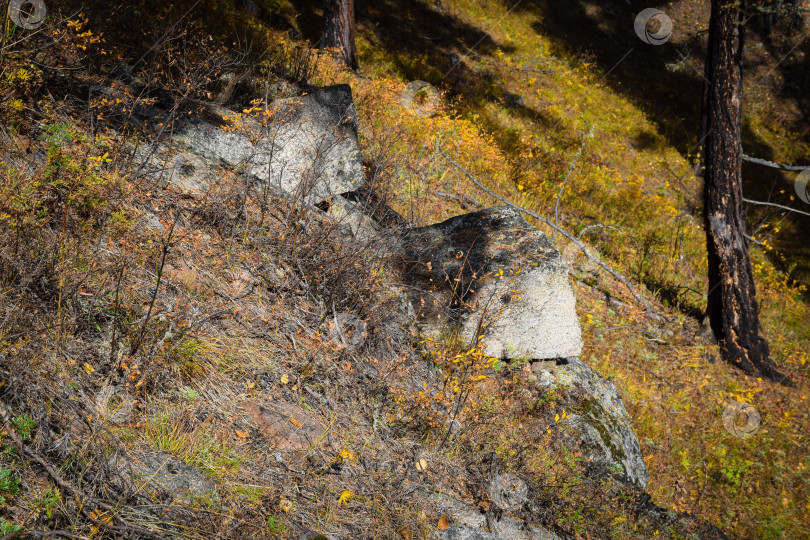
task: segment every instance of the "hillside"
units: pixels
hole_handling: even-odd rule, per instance
[[[319,46],[321,3],[284,0],[113,4],[47,1],[46,24],[30,32],[6,23],[0,60],[0,419],[0,538],[807,538],[810,519],[810,425],[807,378],[810,367],[810,217],[759,204],[746,206],[760,314],[774,360],[795,388],[751,377],[724,363],[704,322],[707,265],[697,151],[708,1],[682,0],[659,6],[673,21],[674,34],[665,46],[646,45],[632,31],[638,2],[473,1],[463,0],[356,2],[358,72],[343,69]],[[810,40],[782,20],[768,34],[754,21],[746,45],[743,147],[747,155],[782,164],[810,165]],[[743,193],[750,199],[810,211],[793,189],[798,174],[746,162]],[[554,316],[536,309],[535,298],[549,298]],[[605,263],[585,257],[580,242]],[[733,416],[746,403],[755,414]]]

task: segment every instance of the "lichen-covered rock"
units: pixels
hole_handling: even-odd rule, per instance
[[[523,528],[520,522],[512,518],[504,518],[492,526],[498,532],[491,532],[468,525],[452,525],[448,529],[436,531],[432,538],[436,540],[561,540],[561,538],[547,530],[536,527]]]
[[[482,336],[484,352],[492,357],[540,359],[577,356],[582,348],[581,332],[575,309],[575,297],[569,283],[567,265],[545,235],[526,222],[518,211],[510,207],[497,207],[452,218],[439,224],[406,230],[403,237],[402,275],[413,294],[412,301],[418,312],[418,321],[428,330],[449,331],[459,327],[461,339],[474,344],[478,336]]]
[[[146,486],[146,491],[160,490],[170,495],[172,499],[189,502],[201,499],[216,499],[216,485],[214,481],[194,467],[167,453],[158,451],[134,451],[126,455],[118,455],[111,459],[111,465],[119,471],[119,477],[124,479],[128,484],[130,489],[141,490]]]
[[[462,525],[452,525],[448,529],[437,531],[432,538],[435,540],[505,540],[501,537],[478,528]]]
[[[528,525],[514,518],[503,515],[497,517],[492,513],[486,514],[458,499],[442,493],[433,493],[432,498],[438,509],[443,515],[447,516],[452,526],[444,531],[438,531],[435,538],[445,540],[453,538],[527,540],[561,540],[558,536],[539,526]]]
[[[360,240],[369,240],[378,236],[379,230],[379,226],[373,218],[363,211],[362,206],[354,202],[348,200],[340,196],[336,196],[331,199],[327,213],[350,237]]]
[[[494,518],[490,520],[490,530],[500,538],[511,540],[562,540],[559,536],[543,528],[535,526],[527,526],[519,520],[509,517],[503,517],[500,519]]]
[[[216,181],[220,171],[217,165],[193,153],[172,150],[162,144],[154,147],[141,148],[134,150],[134,162],[137,174],[153,180],[161,187],[165,187],[170,184],[186,193],[205,193]]]
[[[275,192],[312,204],[317,204],[332,196],[358,189],[365,181],[357,139],[357,120],[350,87],[346,85],[336,85],[319,89],[300,97],[277,100],[268,106],[268,120],[265,124],[249,119],[242,119],[232,131],[198,118],[190,119],[179,130],[175,138],[189,150],[209,159],[217,159],[268,184]],[[212,106],[209,111],[224,124],[227,117],[232,120],[238,117],[237,113]]]
[[[270,442],[272,449],[286,451],[303,450],[314,447],[319,441],[331,441],[331,430],[320,421],[315,414],[307,411],[295,404],[279,400],[272,403],[268,403],[266,407],[252,402],[246,402],[244,407],[258,428],[260,434]]]
[[[578,449],[592,464],[605,465],[606,472],[615,467],[629,481],[642,488],[646,487],[649,476],[632,422],[613,383],[601,377],[591,368],[576,358],[569,358],[562,362],[540,362],[533,366],[537,379],[537,384],[542,388],[554,388],[560,390],[561,402],[570,414],[560,422],[560,443],[573,449]]]

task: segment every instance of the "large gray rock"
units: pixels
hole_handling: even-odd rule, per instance
[[[487,519],[485,514],[481,512],[476,508],[467,504],[460,500],[443,493],[434,493],[431,497],[434,503],[441,514],[447,515],[452,524],[474,528],[482,528],[487,526]]]
[[[167,453],[156,451],[134,451],[126,455],[117,455],[110,459],[110,465],[119,471],[119,476],[124,479],[130,489],[141,490],[146,486],[146,491],[160,490],[169,494],[173,499],[188,502],[203,499],[216,500],[216,485],[213,479],[208,477],[194,467]]]
[[[370,240],[377,237],[380,230],[380,227],[374,219],[365,212],[361,205],[339,196],[331,198],[327,214],[352,238],[360,240]]]
[[[474,527],[462,525],[452,525],[448,529],[436,532],[433,537],[436,540],[506,540],[499,536]]]
[[[582,346],[581,333],[575,309],[575,297],[568,280],[568,269],[560,254],[545,236],[526,222],[518,211],[510,207],[497,207],[452,218],[436,225],[407,230],[403,237],[401,269],[404,280],[410,287],[419,322],[429,331],[448,332],[460,327],[460,338],[472,344],[480,335],[486,355],[502,358],[547,359],[579,355]]]
[[[560,537],[546,530],[535,527],[523,528],[520,522],[511,518],[504,518],[499,522],[500,529],[496,532],[490,532],[474,527],[466,525],[453,525],[446,529],[435,532],[432,538],[435,540],[561,540]]]
[[[190,119],[174,138],[193,152],[210,159],[217,159],[270,185],[276,192],[314,205],[332,196],[355,190],[362,186],[365,180],[357,139],[357,120],[350,87],[346,85],[337,85],[319,89],[301,97],[277,100],[269,106],[269,121],[264,125],[252,119],[246,119],[232,131],[201,119]],[[211,106],[210,112],[224,122],[224,116],[237,117],[237,113]]]
[[[534,526],[526,526],[521,522],[513,518],[505,517],[500,520],[490,520],[490,529],[501,538],[512,540],[563,540],[559,536],[545,529]]]
[[[604,465],[607,472],[613,468],[631,482],[642,488],[647,486],[649,475],[632,422],[613,383],[601,377],[587,365],[575,358],[568,358],[565,363],[545,362],[536,363],[531,367],[538,377],[537,384],[542,388],[554,388],[558,390],[559,402],[570,415],[560,421],[560,443],[573,449],[579,449],[587,460],[596,465]]]
[[[527,525],[520,521],[508,516],[503,516],[499,519],[492,514],[481,513],[478,509],[448,495],[440,493],[434,493],[431,497],[441,513],[447,516],[452,524],[450,528],[443,531],[438,531],[434,536],[440,539],[463,538],[478,539],[538,540],[561,540],[558,536],[545,529],[538,526]]]

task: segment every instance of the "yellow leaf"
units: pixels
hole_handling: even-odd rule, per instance
[[[347,504],[349,500],[354,499],[355,495],[352,491],[348,490],[345,490],[340,494],[339,499],[339,504]]]
[[[555,422],[559,422],[560,416],[561,415],[557,414],[555,416]]]
[[[283,374],[280,379],[280,381],[281,383],[286,385],[289,381],[289,377],[287,374]]]
[[[87,374],[92,374],[95,370],[89,363],[85,362],[83,366],[83,367]]]
[[[250,435],[247,433],[239,430],[235,430],[235,435],[236,433],[237,437],[244,439],[248,437]]]
[[[91,511],[91,517],[96,520],[101,521],[108,524],[113,524],[112,518],[105,513],[97,510]]]
[[[449,522],[447,515],[443,515],[439,520],[437,526],[439,530],[444,530],[448,529],[450,525]]]
[[[415,465],[417,470],[421,472],[423,472],[427,470],[428,464],[426,460],[422,458],[420,458],[416,463]]]
[[[292,424],[298,427],[300,427],[303,425],[295,419],[291,417],[289,419]]]

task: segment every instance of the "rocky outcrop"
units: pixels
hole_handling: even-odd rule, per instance
[[[575,309],[575,298],[568,280],[568,269],[560,254],[543,234],[527,223],[516,209],[509,207],[499,207],[454,217],[439,224],[407,230],[402,241],[403,251],[400,263],[403,279],[410,287],[419,323],[430,330],[448,333],[458,329],[463,342],[474,343],[481,338],[486,355],[502,358],[547,359],[579,355],[582,345],[580,328]]]
[[[192,152],[209,159],[215,159],[267,183],[277,193],[313,204],[321,202],[332,196],[358,189],[365,181],[361,157],[357,142],[357,120],[350,87],[346,85],[337,85],[319,89],[304,96],[279,100],[270,104],[264,122],[242,117],[233,130],[226,130],[210,122],[197,118],[188,120],[174,138]],[[209,111],[223,121],[240,117],[237,113],[212,106]]]
[[[611,474],[644,489],[649,477],[630,418],[614,386],[576,358],[583,344],[566,262],[543,233],[533,228],[513,207],[498,207],[458,216],[428,227],[409,228],[401,219],[382,219],[392,211],[361,189],[365,181],[357,141],[356,115],[348,85],[322,88],[302,97],[275,101],[266,123],[243,117],[232,130],[224,120],[237,114],[215,105],[208,109],[218,120],[189,119],[175,137],[180,149],[156,148],[149,157],[147,172],[186,191],[206,191],[224,166],[270,185],[276,193],[320,207],[338,226],[336,230],[348,240],[362,242],[392,260],[401,277],[407,311],[425,331],[446,337],[455,334],[466,343],[481,343],[486,354],[500,359],[533,359],[535,389],[542,394],[553,388],[558,402],[568,413],[559,423],[555,443],[583,456],[599,475]],[[491,486],[490,498],[499,511],[486,513],[446,495],[436,494],[431,499],[449,519],[450,527],[435,534],[440,539],[557,539],[555,534],[507,515],[526,502],[526,487],[518,477],[505,476]],[[272,410],[249,403],[246,409],[262,434],[280,450],[304,450],[325,433],[325,427],[297,408]],[[174,464],[186,484],[174,486],[181,492],[200,490],[194,475]],[[152,467],[155,478],[165,476],[163,469]]]
[[[560,397],[558,401],[570,414],[559,423],[560,431],[558,443],[581,452],[593,466],[603,466],[605,472],[610,472],[613,467],[628,481],[642,488],[646,487],[649,475],[632,422],[613,383],[601,377],[591,368],[576,358],[570,358],[560,362],[539,362],[531,366],[537,377],[536,383],[542,392],[553,388]]]

